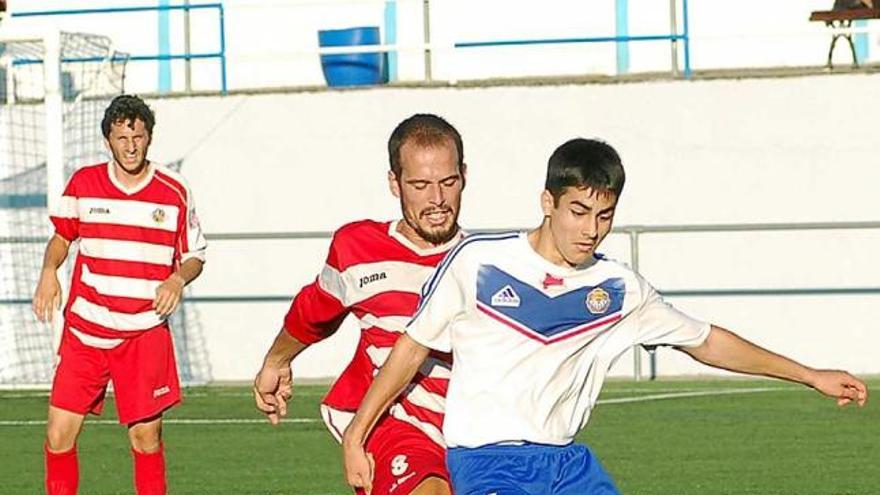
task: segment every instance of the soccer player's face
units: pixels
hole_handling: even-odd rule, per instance
[[[568,187],[556,203],[548,190],[542,193],[542,208],[545,216],[549,218],[549,225],[560,261],[571,266],[578,266],[592,257],[597,247],[611,230],[618,197],[612,192],[603,192],[590,188]]]
[[[146,157],[151,138],[142,120],[137,119],[133,122],[130,120],[114,122],[111,126],[109,136],[105,141],[117,165],[129,174],[138,174],[146,164]]]
[[[458,231],[457,221],[464,184],[464,165],[459,171],[457,149],[451,140],[438,145],[426,147],[409,141],[404,143],[400,149],[401,175],[397,178],[393,172],[389,172],[389,183],[392,193],[400,199],[403,219],[399,227],[402,233],[413,242],[422,247],[442,244],[452,239]]]

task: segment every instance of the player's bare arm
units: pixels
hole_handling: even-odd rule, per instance
[[[182,299],[185,286],[194,280],[201,274],[204,264],[200,259],[194,258],[190,258],[183,262],[177,271],[172,274],[156,288],[156,296],[152,305],[157,314],[164,316],[168,316],[175,311]]]
[[[260,411],[267,415],[269,422],[274,425],[279,424],[281,418],[287,414],[287,402],[292,396],[292,377],[291,364],[294,358],[309,346],[294,337],[282,327],[264,359],[261,369],[255,377],[253,389],[256,406]]]
[[[348,484],[353,487],[362,487],[370,493],[373,475],[372,463],[364,449],[366,439],[382,413],[386,411],[393,401],[405,388],[429,354],[429,349],[415,341],[405,333],[396,342],[388,358],[361,403],[356,415],[346,430],[342,440],[345,473]]]
[[[32,305],[33,312],[40,322],[52,321],[55,309],[60,309],[62,293],[60,284],[57,275],[57,271],[68,255],[69,241],[56,234],[49,241],[45,250],[43,264],[39,280],[35,292]]]
[[[825,395],[836,399],[839,407],[854,402],[861,406],[865,405],[868,395],[868,389],[864,382],[844,371],[832,370],[817,370],[803,365],[784,356],[772,352],[754,344],[723,328],[713,325],[707,339],[697,347],[680,349],[704,364],[733,371],[782,379],[810,386]]]

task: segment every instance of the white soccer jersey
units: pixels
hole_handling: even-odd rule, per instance
[[[414,340],[430,348],[453,353],[453,368],[447,396],[444,432],[448,447],[471,447],[510,442],[527,442],[555,445],[567,445],[588,419],[609,368],[628,348],[638,344],[652,345],[697,346],[707,338],[710,326],[687,316],[663,301],[655,289],[628,267],[597,255],[588,265],[573,270],[552,264],[533,250],[525,233],[474,235],[464,240],[447,256],[423,288],[422,303],[406,331]]]

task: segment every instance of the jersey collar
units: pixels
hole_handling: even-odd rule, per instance
[[[123,185],[116,177],[113,169],[114,165],[112,160],[107,162],[107,173],[112,184],[119,190],[125,194],[131,196],[143,190],[151,181],[153,177],[155,169],[155,165],[151,162],[148,162],[148,169],[147,173],[140,183],[130,188]]]
[[[420,256],[426,256],[444,253],[456,245],[465,235],[463,231],[459,227],[459,232],[449,241],[441,245],[428,248],[421,248],[397,231],[397,226],[401,220],[397,219],[389,223],[388,231],[388,235],[415,253]]]

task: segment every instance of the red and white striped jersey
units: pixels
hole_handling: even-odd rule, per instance
[[[396,230],[397,222],[378,222],[366,220],[345,225],[334,234],[325,266],[315,282],[303,288],[295,298],[285,318],[284,328],[301,342],[309,344],[322,340],[334,333],[349,313],[359,321],[361,336],[352,360],[331,388],[323,401],[322,412],[326,423],[338,440],[353,416],[376,374],[417,308],[422,286],[450,248],[460,240],[460,235],[444,245],[429,249],[420,249]],[[446,393],[451,366],[451,354],[432,353],[389,413],[418,427],[437,443],[443,445],[442,428]]]
[[[113,347],[125,339],[166,324],[165,319],[156,314],[152,307],[156,289],[183,261],[194,257],[204,261],[206,244],[195,210],[192,194],[180,174],[150,163],[147,177],[136,188],[127,188],[114,177],[112,162],[82,167],[72,175],[60,201],[50,216],[58,235],[72,242],[78,240],[78,249],[65,314],[66,324],[84,343],[98,347]]]

